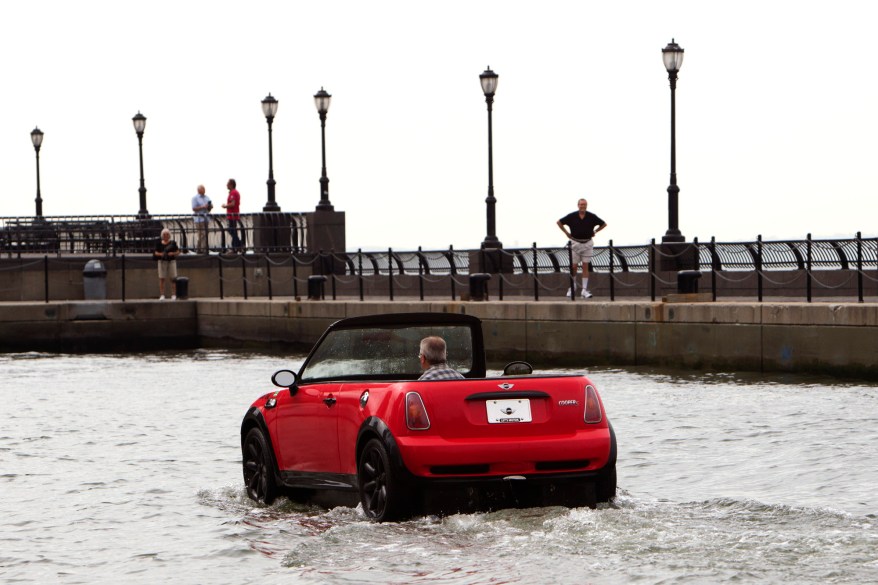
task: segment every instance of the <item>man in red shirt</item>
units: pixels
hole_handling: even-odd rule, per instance
[[[243,252],[241,241],[238,234],[238,227],[240,220],[240,195],[236,188],[236,181],[233,179],[229,179],[227,185],[229,192],[227,202],[221,205],[227,210],[228,232],[231,237],[231,248],[233,252]]]

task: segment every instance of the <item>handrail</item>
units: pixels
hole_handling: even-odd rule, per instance
[[[755,271],[759,273],[790,270],[865,270],[878,268],[878,237],[865,238],[859,232],[852,238],[811,239],[810,234],[804,239],[765,241],[760,234],[755,241],[719,242],[712,238],[706,243],[695,240],[668,250],[653,241],[647,244],[595,246],[590,269],[597,274],[653,273],[657,259],[675,261],[691,256],[696,264],[720,272]],[[185,253],[196,253],[197,235],[192,215],[155,215],[145,219],[132,215],[56,216],[40,218],[28,217],[0,217],[0,257],[90,255],[116,256],[151,253],[162,229],[167,228]],[[419,248],[409,251],[388,248],[372,251],[335,252],[334,257],[346,274],[395,276],[417,274],[436,276],[469,274],[470,261],[484,251],[449,248],[430,250]],[[302,263],[321,251],[307,249],[308,224],[306,213],[265,213],[242,214],[240,224],[246,253],[288,254],[297,255]],[[503,255],[502,267],[493,266],[494,270],[532,276],[555,273],[568,274],[570,270],[570,253],[567,246],[538,247],[535,242],[531,247],[501,249],[502,255],[489,257],[489,266]],[[227,251],[226,219],[220,215],[210,215],[208,232],[208,252],[216,254]]]
[[[196,251],[198,236],[193,215],[155,215],[145,218],[129,215],[117,215],[22,217],[0,217],[0,254],[10,257],[31,254],[74,255],[80,254],[114,256],[125,254],[150,253],[164,228],[169,229],[172,237],[184,251]],[[280,253],[307,253],[308,222],[306,214],[272,212],[267,213],[241,214],[239,226],[246,251],[253,252]],[[212,214],[208,217],[207,246],[209,251],[217,253],[225,252],[228,247],[227,220],[222,216]]]

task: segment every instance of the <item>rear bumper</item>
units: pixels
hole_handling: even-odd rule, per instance
[[[450,479],[455,476],[469,480],[480,478],[485,480],[500,479],[509,475],[524,475],[530,477],[566,477],[578,474],[588,475],[601,469],[610,461],[612,452],[612,439],[610,429],[605,427],[584,431],[573,436],[532,438],[512,441],[508,439],[488,441],[449,441],[440,437],[411,435],[396,438],[400,456],[407,471],[419,479]]]
[[[598,501],[598,484],[607,470],[601,470],[576,473],[529,475],[512,475],[500,477],[436,478],[413,478],[412,495],[418,499],[422,510],[426,513],[467,513],[503,509],[548,506],[581,507],[595,507]]]
[[[587,434],[589,438],[544,439],[529,441],[522,444],[502,443],[509,451],[486,449],[484,445],[469,449],[469,456],[485,458],[490,454],[497,458],[499,453],[514,453],[520,458],[513,462],[495,462],[482,474],[437,475],[437,465],[431,465],[427,474],[414,474],[406,462],[398,475],[408,483],[413,502],[425,513],[465,513],[503,509],[548,506],[581,507],[595,507],[597,503],[611,500],[615,496],[616,474],[616,441],[612,426],[602,429],[592,429]],[[541,462],[549,461],[555,464],[583,459],[547,459],[552,455],[567,457],[589,457],[586,468],[552,471],[513,472],[515,468],[537,468]],[[430,448],[424,451],[424,445],[418,444],[413,453],[429,459]],[[440,453],[447,453],[447,446],[433,445]],[[396,460],[401,464],[406,460],[402,457]],[[453,470],[454,466],[439,469]]]

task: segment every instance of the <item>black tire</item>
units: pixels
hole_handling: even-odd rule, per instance
[[[595,495],[597,503],[606,502],[611,502],[615,499],[617,491],[617,477],[616,472],[617,450],[617,442],[614,429],[610,422],[609,427],[610,438],[611,442],[610,447],[610,452],[607,465],[603,468],[595,485]]]
[[[365,445],[358,462],[358,483],[361,503],[364,512],[368,518],[380,522],[399,520],[407,517],[409,513],[403,500],[404,492],[392,469],[387,451],[382,442],[377,439],[372,439]]]
[[[253,428],[247,434],[242,448],[243,456],[243,476],[248,496],[253,500],[268,505],[274,501],[278,494],[278,488],[276,484],[276,469],[273,457],[263,432],[258,428]]]
[[[595,485],[595,495],[597,503],[607,502],[611,502],[616,498],[617,484],[616,470],[615,461],[611,466],[605,467],[598,479]]]

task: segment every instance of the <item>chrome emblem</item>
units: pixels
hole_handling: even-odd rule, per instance
[[[501,409],[501,411],[503,414],[510,415],[514,413],[515,411],[516,410],[510,407],[506,407],[508,408]]]
[[[558,405],[559,407],[564,406],[578,406],[579,402],[579,401],[574,399],[571,399],[567,400],[560,400],[558,401]]]
[[[498,385],[499,388],[503,390],[511,390],[514,386],[514,384],[508,383],[503,383]]]

